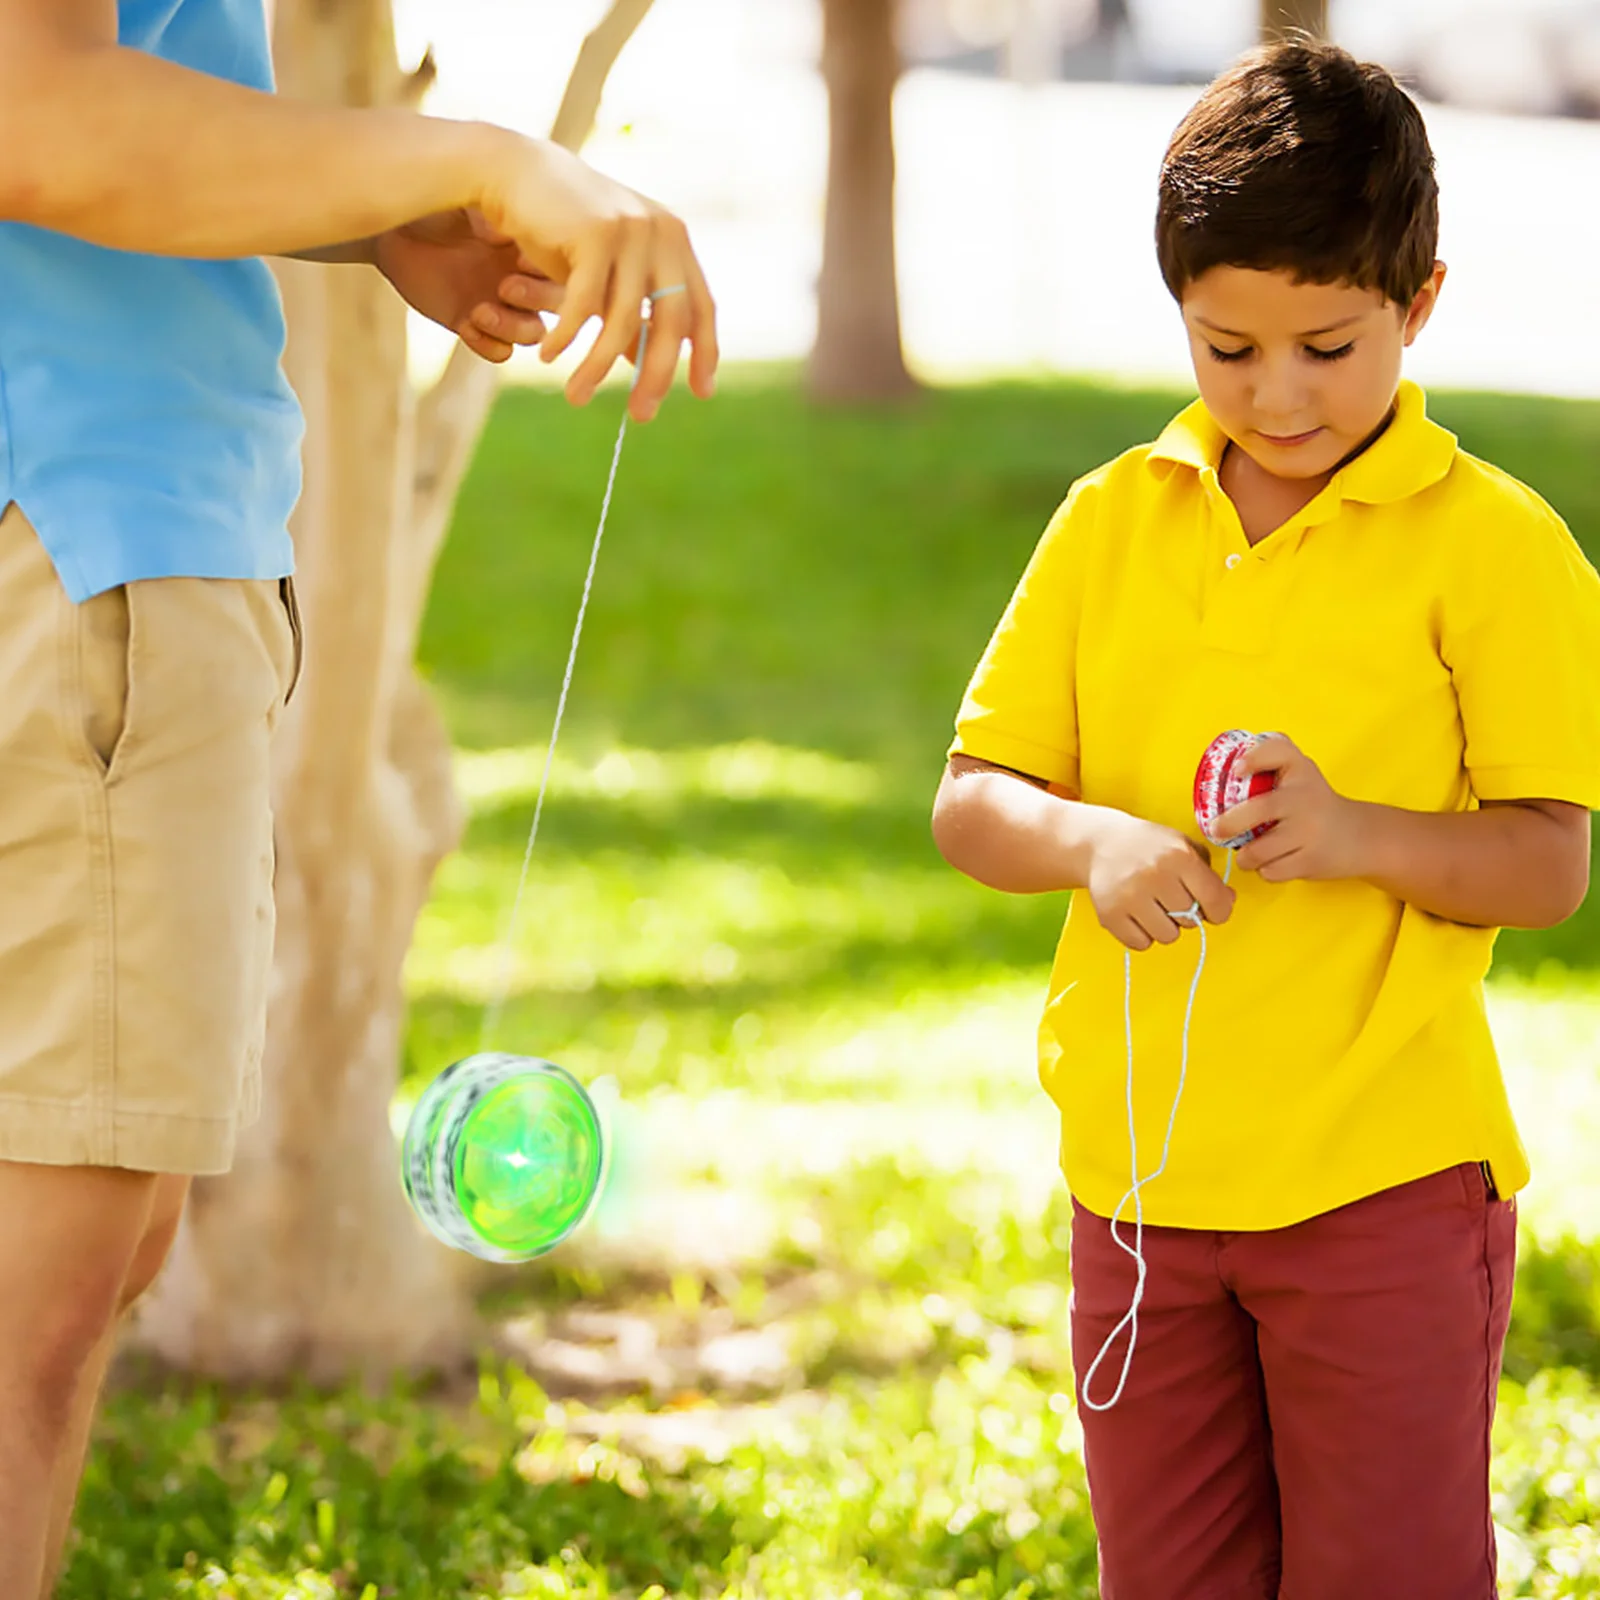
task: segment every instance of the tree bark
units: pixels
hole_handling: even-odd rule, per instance
[[[323,1384],[468,1362],[480,1335],[470,1296],[482,1265],[433,1242],[405,1204],[390,1120],[404,1016],[402,964],[435,870],[462,832],[447,731],[412,662],[428,588],[456,494],[492,402],[497,370],[461,349],[419,403],[407,378],[406,309],[376,272],[287,261],[277,264],[290,333],[284,365],[306,412],[305,489],[293,521],[308,664],[275,748],[278,933],[260,1121],[245,1133],[230,1176],[198,1180],[168,1268],[142,1309],[134,1340],[168,1365],[233,1381],[278,1381],[295,1375]],[[281,90],[300,98],[366,107],[415,102],[432,77],[431,59],[408,78],[396,60],[390,0],[277,0],[274,44]],[[651,0],[616,0],[573,71],[557,132],[574,148],[588,135],[608,71]]]
[[[1296,33],[1306,33],[1320,39],[1328,37],[1328,13],[1327,0],[1260,0],[1259,21],[1260,37],[1263,43],[1270,43]]]
[[[918,387],[906,368],[901,338],[896,272],[894,213],[895,164],[892,119],[893,92],[902,66],[895,32],[896,0],[822,0],[824,28],[822,66],[829,100],[829,160],[817,336],[809,367],[809,391],[819,400],[840,402],[889,400],[910,396]]]

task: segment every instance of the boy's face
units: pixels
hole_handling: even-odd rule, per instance
[[[1287,273],[1220,265],[1207,271],[1185,289],[1181,305],[1200,394],[1210,413],[1234,444],[1270,475],[1290,480],[1325,476],[1372,435],[1387,416],[1399,384],[1402,353],[1427,321],[1446,272],[1439,262],[1410,308],[1399,308],[1374,289],[1297,281]]]

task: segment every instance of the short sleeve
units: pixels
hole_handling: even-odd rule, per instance
[[[1085,584],[1086,558],[1097,496],[1091,479],[1075,486],[1044,532],[971,679],[957,719],[952,755],[963,754],[1018,771],[1074,792],[1080,787],[1075,660]]]
[[[1535,495],[1516,484],[1519,495],[1497,505],[1497,527],[1469,536],[1472,548],[1446,586],[1441,618],[1441,649],[1455,684],[1465,740],[1465,762],[1474,794],[1482,800],[1554,799],[1600,810],[1600,578],[1561,519]]]

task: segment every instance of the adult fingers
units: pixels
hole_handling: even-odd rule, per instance
[[[672,383],[681,355],[682,344],[689,332],[691,316],[685,289],[668,285],[668,294],[654,293],[644,341],[643,359],[630,403],[630,411],[636,420],[647,421],[652,418]]]
[[[664,215],[659,219],[661,244],[654,273],[651,311],[642,363],[631,401],[631,414],[640,421],[651,418],[671,386],[687,339],[691,345],[689,380],[691,391],[704,400],[714,393],[718,359],[715,306],[693,254],[685,227],[676,219]]]
[[[701,399],[710,398],[715,390],[715,379],[720,357],[715,303],[698,263],[690,250],[684,276],[690,316],[688,336],[691,342],[689,377],[691,392]]]
[[[578,333],[590,319],[604,314],[609,294],[616,251],[615,242],[621,231],[621,223],[609,223],[592,228],[575,254],[575,263],[566,283],[566,293],[557,323],[543,342],[541,356],[546,363],[553,361],[571,345]]]
[[[635,345],[643,319],[643,304],[649,290],[652,264],[649,233],[643,228],[631,224],[622,228],[613,264],[608,295],[602,311],[602,328],[591,349],[567,383],[567,396],[575,404],[586,404],[610,368]]]

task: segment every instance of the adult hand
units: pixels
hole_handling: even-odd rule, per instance
[[[1179,938],[1183,927],[1171,915],[1188,911],[1197,903],[1206,921],[1215,924],[1227,922],[1237,896],[1212,869],[1202,847],[1175,830],[1133,816],[1113,814],[1095,845],[1087,887],[1102,927],[1133,951],[1147,950],[1154,942],[1171,944]]]
[[[1234,837],[1268,822],[1272,829],[1239,850],[1237,865],[1269,882],[1346,879],[1360,876],[1362,805],[1335,792],[1314,761],[1283,734],[1269,735],[1239,758],[1238,770],[1245,774],[1277,773],[1277,786],[1218,816],[1211,830],[1220,838]]]
[[[704,399],[712,394],[718,357],[714,305],[683,223],[660,206],[608,178],[554,144],[507,135],[478,203],[492,233],[514,241],[522,259],[545,277],[567,287],[558,322],[541,341],[541,358],[548,362],[563,353],[590,318],[602,320],[597,340],[566,385],[570,401],[584,405],[617,359],[637,352],[646,300],[660,291],[674,290],[652,304],[647,350],[630,399],[630,414],[641,422],[653,416],[671,383],[685,339],[691,341],[690,390]]]
[[[539,313],[560,311],[564,296],[562,287],[535,273],[512,240],[492,229],[479,211],[463,208],[424,217],[376,237],[373,261],[397,291],[415,309],[454,333],[481,358],[498,363],[508,359],[516,345],[535,346],[545,337],[546,325]]]

